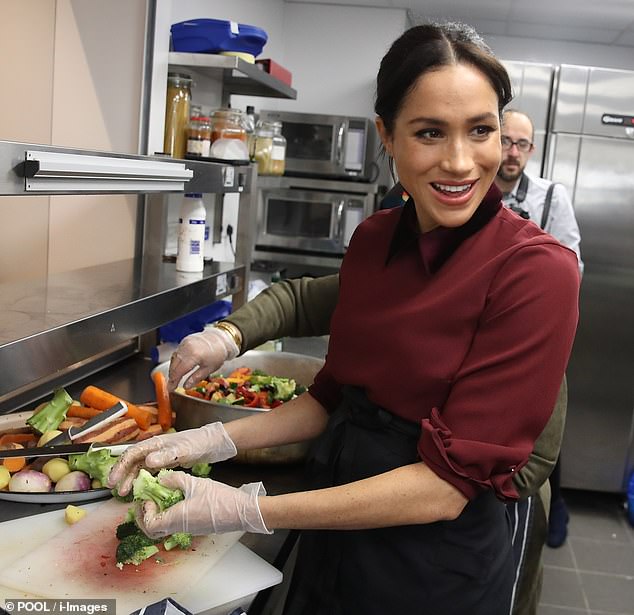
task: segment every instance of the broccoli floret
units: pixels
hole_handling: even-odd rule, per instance
[[[182,492],[178,489],[170,489],[160,484],[158,478],[164,475],[167,470],[161,470],[157,478],[144,469],[141,469],[133,483],[133,500],[153,500],[161,511],[181,501],[184,497]]]
[[[26,422],[33,430],[41,434],[53,430],[57,429],[61,422],[66,418],[66,414],[73,400],[67,392],[62,388],[55,390],[53,399],[50,401],[40,410],[27,419]]]
[[[112,496],[118,501],[123,502],[128,502],[128,503],[133,501],[133,493],[131,489],[126,496],[121,496],[118,491],[117,486],[115,486],[111,491]]]
[[[192,475],[199,477],[208,477],[210,473],[212,468],[211,464],[204,462],[200,463],[197,463],[192,466],[191,471]]]
[[[117,457],[111,455],[107,447],[102,449],[92,450],[82,454],[73,454],[69,456],[69,466],[71,470],[78,470],[84,472],[94,479],[98,480],[102,485],[106,485],[109,473],[112,468],[117,461]]]
[[[145,560],[157,553],[159,550],[154,541],[141,532],[126,537],[121,540],[117,548],[116,555],[117,565],[121,567],[121,565],[126,564],[140,565]]]
[[[163,544],[164,548],[168,551],[176,547],[183,549],[190,549],[192,542],[192,534],[183,532],[178,532],[169,536],[164,540]]]
[[[123,540],[124,538],[138,534],[142,534],[142,532],[134,520],[127,520],[116,527],[116,535],[119,540]]]

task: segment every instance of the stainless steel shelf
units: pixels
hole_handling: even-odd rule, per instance
[[[244,265],[211,262],[206,264],[203,272],[198,274],[184,274],[176,271],[175,264],[146,256],[52,275],[43,279],[0,285],[0,363],[2,370],[0,381],[0,411],[9,409],[6,402],[45,381],[98,355],[124,346],[136,337],[224,297],[241,292],[246,285]]]
[[[297,99],[297,91],[256,66],[236,57],[211,54],[171,52],[168,56],[168,61],[171,69],[194,69],[198,72],[212,78],[221,80],[225,93],[232,94],[276,98]]]

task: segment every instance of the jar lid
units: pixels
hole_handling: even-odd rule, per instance
[[[192,78],[190,74],[172,72],[168,72],[168,82],[171,81],[173,82],[186,81],[190,83],[192,82]]]

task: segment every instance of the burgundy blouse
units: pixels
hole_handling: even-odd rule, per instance
[[[403,208],[380,211],[358,226],[341,267],[339,300],[331,321],[331,335],[326,362],[309,391],[330,413],[340,402],[342,383],[363,387],[371,401],[401,417],[421,424],[422,430],[418,446],[419,456],[437,475],[455,486],[469,499],[485,489],[494,489],[500,498],[518,498],[511,477],[526,462],[553,409],[572,346],[578,318],[579,275],[576,254],[534,225],[500,206],[500,192],[493,186],[470,221],[457,229],[438,228],[423,235],[418,232],[412,199]]]

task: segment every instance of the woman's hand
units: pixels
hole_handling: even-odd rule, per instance
[[[262,482],[247,484],[237,488],[206,478],[197,478],[183,472],[170,472],[159,478],[161,484],[172,489],[180,489],[186,497],[181,502],[161,512],[153,501],[146,501],[136,507],[136,523],[150,538],[158,538],[178,532],[186,532],[196,535],[242,531],[270,534],[263,521],[257,498],[266,494]]]
[[[237,449],[221,422],[215,422],[200,428],[182,431],[177,433],[156,436],[129,447],[121,456],[110,472],[108,484],[111,488],[117,486],[119,495],[125,496],[130,490],[133,482],[141,468],[154,469],[178,467],[190,468],[196,463],[205,462],[212,463],[228,459],[236,455]]]
[[[178,386],[182,378],[192,370],[197,368],[187,379],[184,384],[185,388],[189,388],[215,371],[226,361],[234,358],[238,355],[240,350],[231,335],[223,329],[217,328],[210,328],[202,332],[189,335],[182,340],[172,356],[169,367],[168,390],[172,391]]]

